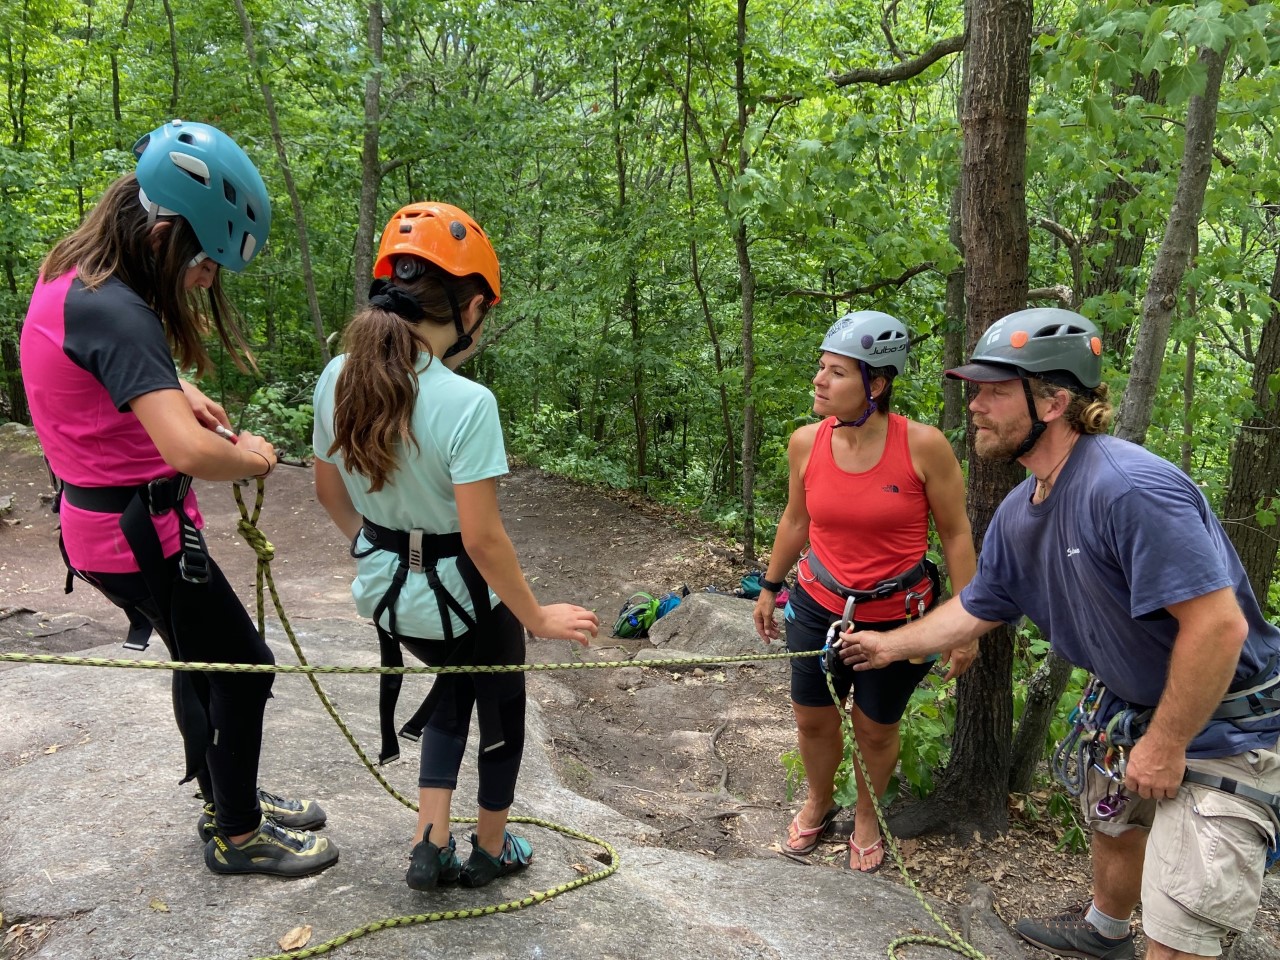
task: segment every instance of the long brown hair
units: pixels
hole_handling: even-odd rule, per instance
[[[385,308],[369,305],[356,314],[344,333],[345,360],[335,385],[334,440],[327,454],[341,453],[347,469],[368,479],[370,493],[380,491],[398,466],[398,446],[418,443],[412,432],[412,416],[418,394],[418,376],[434,359],[427,341],[417,333],[414,323]],[[425,315],[421,322],[442,325],[455,323],[449,291],[460,309],[465,307],[479,293],[489,302],[493,294],[479,274],[456,277],[428,262],[424,273],[410,281],[395,279],[391,282],[415,298]],[[418,354],[427,353],[426,363],[418,368]]]
[[[256,369],[252,354],[235,320],[236,316],[222,289],[220,269],[207,292],[183,289],[189,263],[201,250],[201,245],[189,223],[181,216],[158,218],[173,224],[154,249],[147,210],[139,200],[137,179],[132,173],[115,180],[80,226],[54,246],[41,265],[41,275],[47,283],[76,268],[78,278],[88,290],[95,290],[113,276],[131,288],[159,315],[171,348],[180,366],[203,374],[211,362],[202,338],[212,327],[242,370],[241,354]]]

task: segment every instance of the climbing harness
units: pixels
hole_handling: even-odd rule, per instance
[[[884,599],[902,592],[907,593],[906,606],[906,619],[915,619],[926,611],[928,594],[915,593],[911,590],[925,578],[929,578],[933,597],[941,594],[941,577],[936,564],[926,556],[909,570],[897,576],[880,581],[871,590],[856,590],[840,583],[820,561],[815,551],[811,549],[800,558],[802,562],[807,560],[811,576],[807,582],[817,582],[831,592],[841,597],[859,602]],[[912,607],[913,601],[918,607],[913,613]]]
[[[464,635],[490,614],[489,588],[466,552],[460,533],[429,534],[420,528],[405,531],[393,530],[362,517],[361,533],[370,545],[367,549],[357,549],[360,534],[351,542],[350,555],[358,560],[380,550],[396,554],[399,560],[391,585],[376,606],[373,616],[379,640],[381,663],[383,667],[402,667],[405,661],[396,637],[396,603],[410,575],[425,575],[437,602],[447,645],[454,641],[452,613],[462,622]],[[402,676],[393,674],[381,674],[379,690],[379,707],[381,742],[379,762],[385,764],[399,758],[400,751],[396,735],[394,715],[402,685]],[[458,568],[470,595],[474,614],[470,614],[442,584],[437,569],[438,560],[456,556]],[[452,693],[452,687],[438,689],[434,684],[427,697],[400,731],[400,736],[414,742],[418,741],[428,718],[440,698]],[[480,701],[482,733],[500,730],[495,713],[497,705],[487,701]],[[493,742],[482,742],[481,749],[494,748]],[[381,626],[384,611],[387,616],[387,629]]]
[[[209,557],[203,536],[184,508],[193,478],[185,474],[158,478],[142,485],[89,487],[75,485],[53,476],[55,489],[52,509],[56,514],[64,501],[80,509],[97,513],[118,514],[120,527],[151,595],[167,616],[172,583],[160,540],[151,518],[177,510],[180,527],[181,556],[179,562],[180,575],[185,581],[195,584],[207,583],[209,578]],[[132,625],[124,647],[135,650],[147,649],[150,627],[131,610],[126,610]],[[67,568],[65,592],[71,594],[77,573],[71,564],[59,528],[59,547]]]

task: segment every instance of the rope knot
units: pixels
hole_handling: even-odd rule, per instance
[[[254,550],[259,560],[264,563],[268,563],[274,558],[274,546],[266,539],[264,534],[246,518],[242,517],[238,522],[237,527],[240,534]]]

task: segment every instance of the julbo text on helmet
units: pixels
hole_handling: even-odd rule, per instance
[[[828,330],[820,348],[822,352],[830,352],[861,361],[871,368],[891,367],[897,376],[903,372],[908,351],[909,339],[905,326],[893,316],[877,311],[860,311],[847,314],[835,322]]]
[[[234,271],[242,271],[267,241],[271,219],[271,203],[261,175],[242,149],[227,135],[211,125],[175,119],[138,140],[133,148],[138,161],[136,175],[140,189],[140,198],[152,216],[182,216],[192,227],[204,253],[220,265]]]
[[[501,298],[500,268],[497,256],[486,234],[474,219],[457,207],[445,203],[428,202],[406,205],[393,216],[382,233],[373,273],[375,278],[391,278],[396,257],[415,256],[427,260],[452,275],[459,277],[477,274],[485,280],[496,304]]]

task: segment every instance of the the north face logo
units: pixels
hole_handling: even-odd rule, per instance
[[[894,484],[887,484],[882,487],[883,492],[895,494],[899,493],[900,491],[898,486]]]

